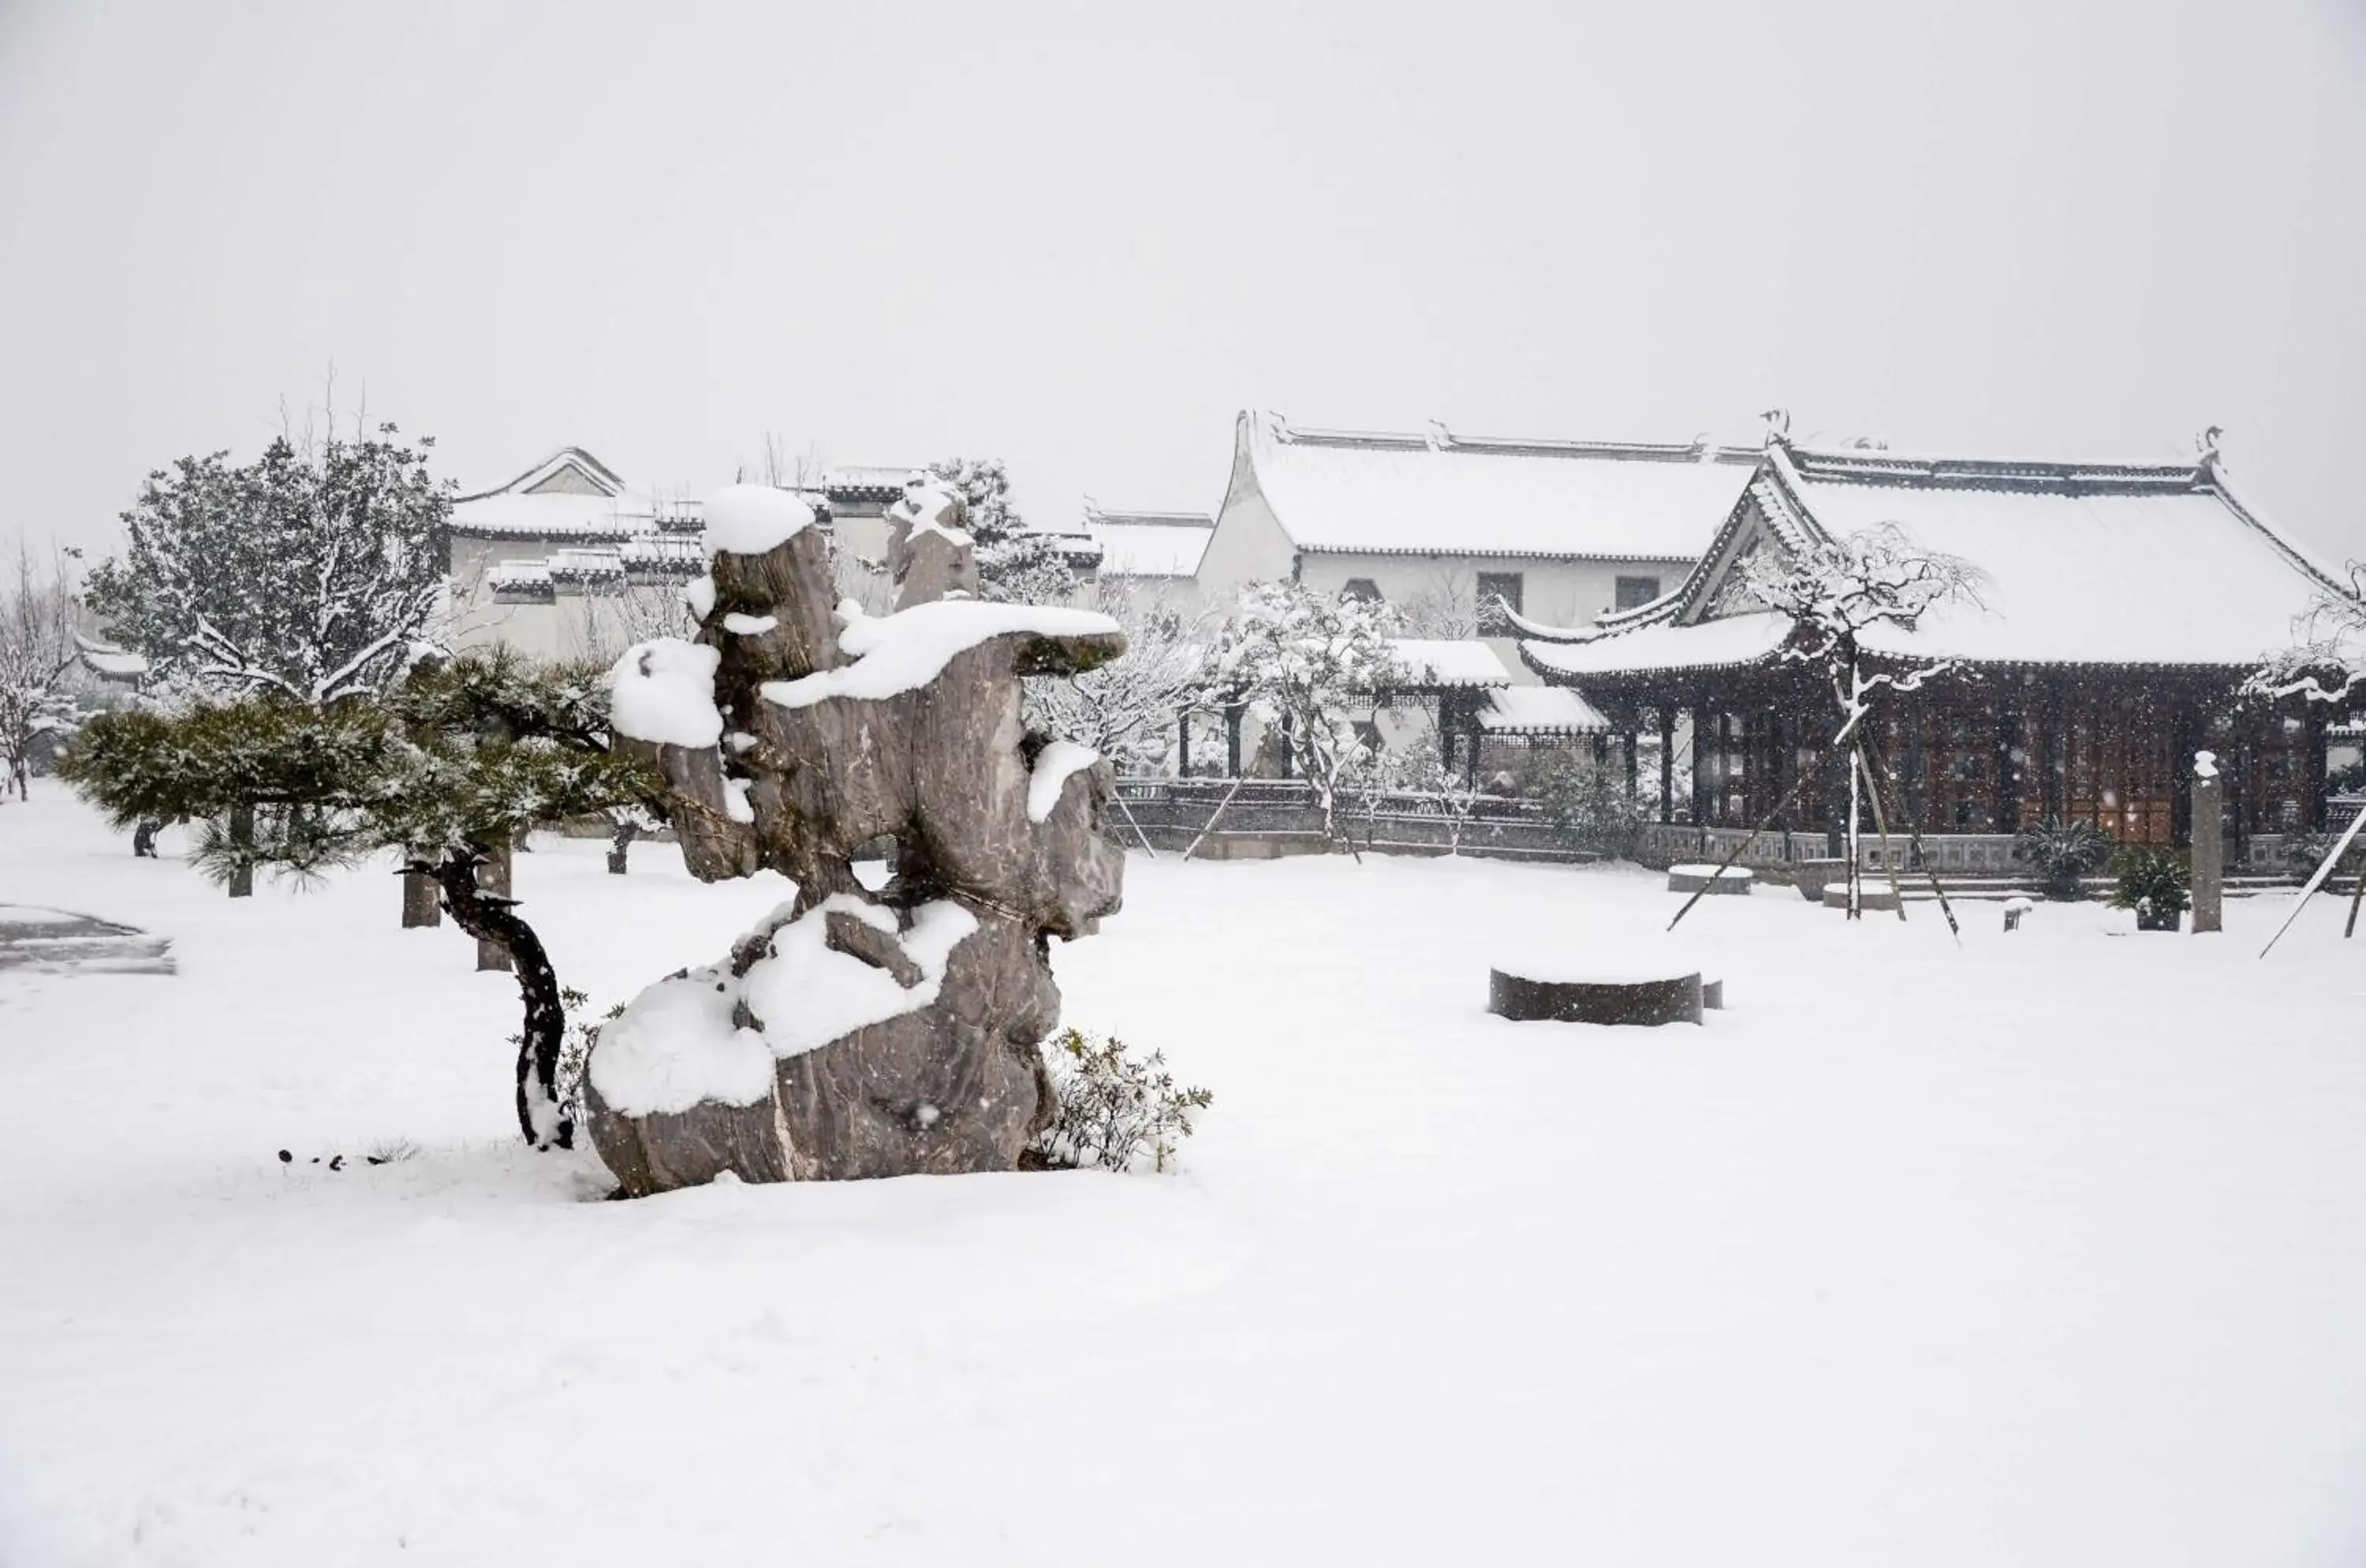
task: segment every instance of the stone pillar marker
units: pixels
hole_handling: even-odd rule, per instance
[[[2203,750],[2194,753],[2191,803],[2191,931],[2195,933],[2222,931],[2222,904],[2224,882],[2224,847],[2222,819],[2223,787],[2214,752]]]

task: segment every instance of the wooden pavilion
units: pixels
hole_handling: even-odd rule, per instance
[[[1522,659],[1548,682],[1578,687],[1623,735],[1631,773],[1638,733],[1656,730],[1671,761],[1681,728],[1691,740],[1690,799],[1681,799],[1672,765],[1659,769],[1659,821],[1723,830],[1758,823],[1804,773],[1812,776],[1774,826],[1836,840],[1845,807],[1845,758],[1827,746],[1841,718],[1821,668],[1790,658],[1794,626],[1751,598],[1737,568],[1761,549],[1788,554],[1892,524],[1923,548],[1964,558],[1983,572],[1979,604],[1934,608],[1912,626],[1877,626],[1861,639],[1871,663],[1957,662],[1918,693],[1881,699],[1868,732],[1910,823],[1932,839],[1987,837],[1999,852],[2017,829],[2051,817],[2096,823],[2124,843],[2184,844],[2190,838],[2188,778],[2193,751],[2209,748],[2222,758],[2238,858],[2251,856],[2253,839],[2321,828],[2326,815],[2326,708],[2243,697],[2245,679],[2295,638],[2297,626],[2338,578],[2236,493],[2213,446],[2192,463],[2097,464],[1907,457],[1876,449],[1811,450],[1777,436],[1696,570],[1668,595],[1583,632],[1523,624]],[[1956,853],[1947,863],[1998,864],[2002,855]]]

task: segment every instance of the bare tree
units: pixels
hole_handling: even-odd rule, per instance
[[[1032,726],[1094,749],[1125,772],[1155,765],[1164,755],[1172,728],[1200,703],[1207,636],[1204,626],[1157,603],[1124,580],[1104,579],[1096,583],[1094,608],[1114,618],[1126,635],[1126,651],[1120,659],[1075,678],[1038,677],[1026,682],[1026,706]]]
[[[1467,572],[1440,567],[1423,586],[1405,596],[1400,605],[1406,636],[1419,638],[1452,640],[1473,638],[1479,635],[1479,618],[1475,578]]]
[[[1860,641],[1863,633],[1883,624],[1911,630],[1922,615],[1947,604],[1979,604],[1984,573],[1966,559],[1921,547],[1896,524],[1886,524],[1796,553],[1761,549],[1742,560],[1737,582],[1742,594],[1790,620],[1794,629],[1783,657],[1820,667],[1831,685],[1842,719],[1831,745],[1847,749],[1850,760],[1846,829],[1848,918],[1861,919],[1860,822],[1862,781],[1874,777],[1865,759],[1861,726],[1881,689],[1906,694],[1958,667],[1958,660],[1886,656],[1870,664]]]
[[[62,551],[54,552],[46,571],[38,566],[28,542],[19,538],[11,579],[0,592],[0,795],[12,782],[20,799],[28,797],[32,754],[44,739],[72,731],[76,705],[69,686],[81,650],[76,637],[77,617],[68,558]]]

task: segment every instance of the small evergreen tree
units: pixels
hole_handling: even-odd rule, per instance
[[[275,689],[231,701],[196,700],[176,712],[135,711],[101,715],[84,728],[62,760],[61,772],[120,827],[147,819],[203,818],[194,857],[202,870],[223,880],[264,868],[305,877],[392,849],[408,871],[432,877],[462,931],[509,953],[525,1011],[516,1067],[516,1109],[523,1135],[535,1146],[570,1146],[573,1127],[558,1078],[566,1020],[561,987],[543,944],[511,899],[479,888],[478,867],[533,824],[662,800],[662,781],[641,761],[611,750],[606,693],[595,671],[531,669],[505,651],[424,667],[386,696],[314,705]],[[243,811],[249,820],[226,829],[220,819]]]

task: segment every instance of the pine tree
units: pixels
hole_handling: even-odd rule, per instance
[[[519,833],[538,823],[662,801],[663,783],[639,760],[611,750],[606,691],[594,670],[535,670],[503,651],[422,667],[392,693],[316,706],[274,688],[228,702],[199,699],[173,713],[137,711],[102,715],[89,722],[62,760],[61,773],[121,827],[154,818],[203,820],[194,856],[201,870],[224,881],[266,868],[303,878],[393,849],[408,872],[432,878],[460,930],[509,953],[520,987],[525,1021],[516,1068],[516,1109],[523,1135],[535,1146],[569,1146],[573,1134],[556,1081],[566,1021],[558,978],[539,939],[511,899],[479,888],[478,868]]]

